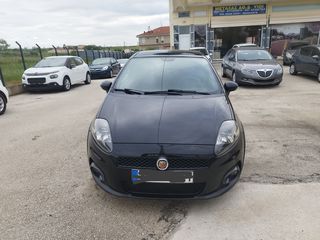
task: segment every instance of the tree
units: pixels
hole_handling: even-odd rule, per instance
[[[6,40],[2,39],[0,39],[0,50],[7,50],[10,45],[8,44]]]

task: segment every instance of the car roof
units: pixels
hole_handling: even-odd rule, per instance
[[[258,46],[256,44],[250,43],[239,43],[241,44],[236,44],[232,46],[235,48],[241,47],[245,47]]]
[[[204,47],[194,47],[190,48],[190,50],[204,49],[207,49]]]
[[[234,49],[235,51],[248,50],[265,50],[266,52],[266,49],[259,47],[239,47]]]
[[[204,56],[199,52],[198,51],[182,50],[152,50],[150,51],[140,51],[133,55],[133,57],[150,57],[155,56],[153,57],[160,56],[185,56],[196,57],[200,57]]]

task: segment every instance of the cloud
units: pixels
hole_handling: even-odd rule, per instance
[[[118,0],[114,1],[106,0],[92,0],[88,1],[80,0],[57,0],[53,1],[45,0],[16,0],[13,5],[12,0],[1,0],[0,20],[1,24],[0,33],[0,38],[6,39],[12,47],[16,46],[14,42],[19,41],[26,47],[32,47],[37,43],[44,47],[50,47],[52,44],[60,46],[64,44],[70,45],[77,44],[93,44],[107,46],[124,45],[136,45],[137,41],[136,36],[146,30],[148,26],[155,28],[161,25],[169,25],[169,17],[168,10],[169,0]]]

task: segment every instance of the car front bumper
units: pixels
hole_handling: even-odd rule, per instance
[[[274,73],[269,77],[263,78],[257,75],[258,74],[253,75],[245,74],[239,71],[237,75],[237,83],[241,85],[249,85],[262,86],[273,85],[277,85],[281,83],[283,78],[283,73]]]
[[[107,70],[90,70],[90,74],[92,79],[97,78],[104,78],[109,77],[110,73],[111,70],[109,69]]]
[[[29,91],[35,91],[39,90],[37,91],[46,90],[54,90],[62,88],[63,87],[59,85],[59,84],[55,82],[50,82],[52,83],[38,84],[22,84],[23,88]]]
[[[233,187],[239,179],[244,162],[245,144],[244,133],[242,133],[237,141],[228,152],[219,157],[215,157],[213,153],[213,146],[168,145],[148,144],[114,144],[112,153],[105,153],[97,144],[92,136],[91,132],[88,133],[88,155],[90,168],[95,182],[104,190],[114,195],[122,197],[151,198],[203,198],[203,199],[216,197],[221,195]],[[158,158],[160,152],[167,157],[170,165],[170,161],[175,157],[175,161],[182,161],[171,168],[162,172],[165,176],[166,172],[173,171],[193,171],[193,183],[153,183],[145,182],[136,184],[132,182],[131,175],[131,169],[151,169],[154,171],[158,171],[155,164],[151,166],[147,161],[154,161],[154,158]],[[131,164],[134,166],[124,166],[120,159],[130,159],[139,161],[146,153],[155,157],[145,158],[144,165],[138,166],[135,161]],[[210,159],[208,166],[194,167],[190,168],[190,164],[196,164],[197,158],[201,159],[206,158]],[[234,168],[239,166],[239,173],[228,182],[225,181],[227,177]],[[189,159],[189,167],[180,165],[186,160],[184,158]]]

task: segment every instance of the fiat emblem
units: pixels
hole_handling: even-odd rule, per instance
[[[157,161],[156,165],[159,170],[164,171],[168,168],[169,164],[167,159],[163,157],[160,157]]]

